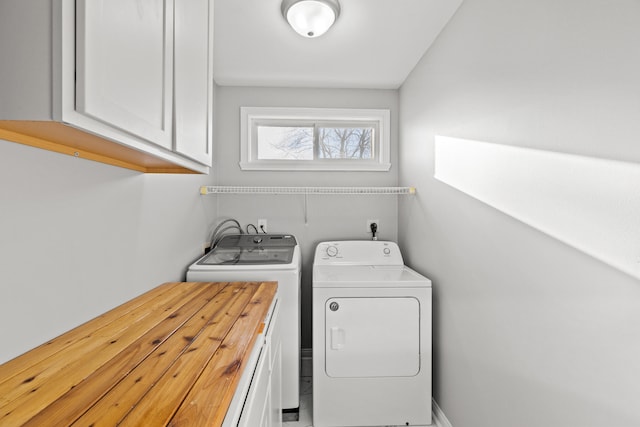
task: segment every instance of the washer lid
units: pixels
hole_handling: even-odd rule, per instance
[[[365,266],[341,266],[329,265],[319,266],[315,265],[313,271],[313,288],[341,287],[360,287],[364,288],[373,287],[431,287],[431,281],[427,278],[423,276],[406,266],[377,266],[373,265]]]
[[[287,264],[291,263],[293,256],[293,248],[268,248],[264,247],[256,248],[219,248],[213,250],[198,262],[198,265],[254,265],[277,264]]]
[[[297,246],[296,238],[291,235],[277,234],[262,234],[248,235],[244,234],[242,235],[227,235],[223,236],[216,246],[206,255],[196,262],[197,265],[205,266],[224,265],[274,265],[290,264],[294,256],[294,251]]]
[[[222,236],[214,249],[219,248],[258,248],[262,247],[287,248],[292,248],[297,245],[297,241],[293,235],[285,234],[231,234]]]

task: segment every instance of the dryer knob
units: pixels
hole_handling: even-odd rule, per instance
[[[326,252],[329,257],[335,257],[338,253],[338,248],[335,246],[329,246],[328,248],[327,246]]]

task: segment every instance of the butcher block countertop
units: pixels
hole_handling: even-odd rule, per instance
[[[0,366],[0,426],[158,426],[221,426],[245,364],[257,337],[260,333],[277,289],[277,282],[187,283],[164,284]]]

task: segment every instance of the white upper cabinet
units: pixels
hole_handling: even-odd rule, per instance
[[[176,0],[174,22],[175,44],[174,48],[175,116],[175,143],[174,150],[197,161],[210,165],[212,161],[213,115],[213,99],[214,93],[213,70],[213,3],[208,0]]]
[[[213,38],[213,0],[29,0],[31,1],[0,1],[0,38],[13,42],[0,44],[0,54],[4,58],[0,78],[0,138],[145,172],[208,173],[212,162],[212,124],[214,84],[212,74]]]
[[[172,149],[173,23],[173,2],[161,0],[134,1],[130,0],[76,0],[76,110],[80,112],[168,149]],[[191,0],[178,0],[179,4]]]

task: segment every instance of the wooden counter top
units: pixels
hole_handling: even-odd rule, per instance
[[[187,283],[164,284],[0,366],[0,426],[115,426],[221,426],[245,364],[277,290],[277,282]]]

